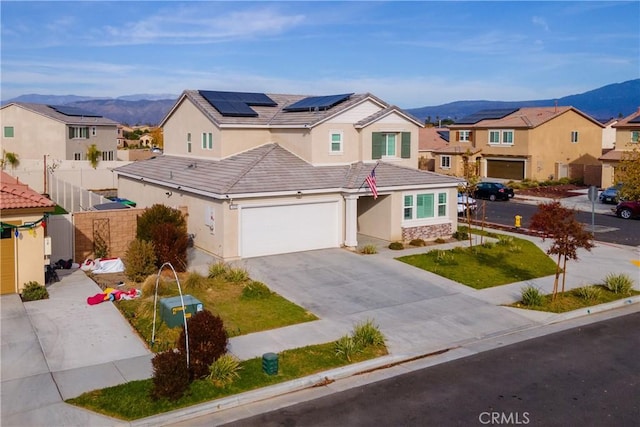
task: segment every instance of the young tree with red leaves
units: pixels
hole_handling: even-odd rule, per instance
[[[576,220],[575,215],[575,210],[563,206],[557,201],[547,203],[539,204],[537,212],[531,217],[530,228],[542,233],[543,240],[547,238],[553,239],[553,243],[547,253],[550,255],[557,255],[557,264],[552,297],[552,301],[557,297],[559,277],[561,271],[563,275],[562,292],[565,292],[566,264],[568,259],[577,260],[578,258],[577,252],[580,247],[590,251],[594,245],[592,241],[593,235],[585,230],[583,225]]]

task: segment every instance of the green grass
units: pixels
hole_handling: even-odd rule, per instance
[[[586,299],[580,296],[580,292],[577,288],[563,293],[559,292],[554,302],[551,295],[542,295],[542,304],[531,306],[526,305],[521,301],[509,305],[510,307],[521,308],[554,313],[562,313],[606,303],[626,298],[633,295],[640,295],[640,291],[632,290],[630,295],[623,295],[619,293],[615,293],[609,290],[605,286],[599,285],[593,285],[600,291],[595,299]]]
[[[552,259],[532,242],[514,237],[508,244],[476,245],[471,248],[455,248],[451,250],[433,250],[426,253],[396,258],[403,262],[477,289],[482,289],[551,275],[555,273],[556,265]]]
[[[185,396],[174,402],[163,400],[154,401],[149,397],[152,386],[152,379],[136,381],[86,393],[65,402],[109,416],[125,420],[134,420],[236,394],[310,375],[315,373],[382,356],[388,353],[385,346],[367,347],[361,352],[353,354],[351,362],[335,353],[335,342],[322,344],[279,352],[279,370],[277,375],[268,375],[262,371],[262,358],[256,358],[241,362],[238,378],[232,383],[223,387],[216,386],[209,380],[200,380],[193,382]]]

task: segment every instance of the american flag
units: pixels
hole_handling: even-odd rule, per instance
[[[375,167],[367,177],[366,176],[366,181],[373,195],[373,196],[375,200],[378,196],[375,173]]]

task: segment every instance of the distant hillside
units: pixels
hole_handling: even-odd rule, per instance
[[[611,118],[627,116],[637,110],[640,105],[640,79],[623,82],[609,85],[580,94],[572,95],[556,99],[521,101],[506,102],[502,101],[458,101],[442,105],[408,109],[406,111],[422,121],[429,117],[434,122],[438,119],[450,118],[456,120],[483,109],[553,106],[557,100],[558,106],[572,106],[596,119],[603,121]]]

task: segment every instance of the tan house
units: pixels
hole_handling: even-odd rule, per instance
[[[54,210],[55,203],[30,188],[4,171],[0,171],[0,214],[1,218],[0,229],[0,294],[21,293],[26,283],[33,281],[45,285],[45,231],[46,215]]]
[[[357,247],[359,234],[391,241],[419,238],[427,240],[450,235],[457,229],[457,186],[460,179],[418,170],[418,134],[422,124],[415,118],[369,93],[316,96],[186,90],[161,123],[164,135],[164,155],[116,168],[119,196],[134,200],[143,208],[157,203],[188,208],[188,230],[195,235],[195,245],[223,259],[232,259],[333,247]],[[368,184],[366,178],[373,175],[376,183]]]
[[[616,184],[615,170],[619,163],[623,158],[625,152],[640,149],[640,108],[635,112],[619,121],[612,126],[616,131],[615,138],[614,149],[609,151],[600,157],[603,166],[601,187],[605,188]]]
[[[0,121],[2,125],[1,145],[3,150],[17,154],[20,159],[42,159],[45,154],[54,159],[63,160],[87,160],[86,152],[89,146],[95,144],[98,150],[102,152],[102,160],[108,161],[116,160],[116,156],[118,141],[118,124],[114,121],[93,113],[72,106],[52,106],[43,104],[12,102],[0,108]]]
[[[450,126],[450,147],[437,154],[435,165],[435,172],[446,173],[453,171],[460,177],[460,167],[466,152],[470,163],[475,164],[480,177],[507,180],[518,180],[529,179],[541,181],[566,177],[583,179],[587,185],[592,181],[597,180],[596,185],[600,182],[600,168],[598,159],[602,151],[602,124],[584,113],[572,107],[536,107],[531,108],[484,110],[462,119]]]

